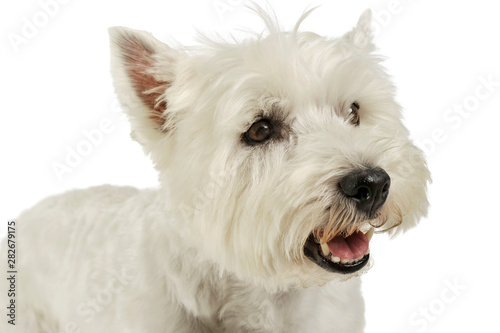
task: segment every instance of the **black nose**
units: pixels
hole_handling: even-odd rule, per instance
[[[366,213],[371,217],[385,202],[389,193],[390,183],[390,177],[383,169],[379,168],[372,168],[374,169],[360,170],[353,171],[342,178],[339,183],[341,189],[344,195],[351,199],[355,202],[357,209]]]

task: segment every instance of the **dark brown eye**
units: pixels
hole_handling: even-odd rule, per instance
[[[251,144],[261,143],[269,139],[273,135],[274,131],[272,124],[267,120],[263,119],[256,122],[248,129],[244,136],[246,141]]]
[[[349,115],[348,113],[349,121],[350,123],[356,126],[358,126],[360,123],[360,118],[359,113],[360,107],[358,103],[357,102],[353,102],[355,103],[352,103],[349,109]]]

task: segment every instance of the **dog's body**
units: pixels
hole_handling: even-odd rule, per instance
[[[427,210],[426,187],[429,176],[420,151],[413,146],[401,121],[399,107],[393,100],[393,89],[372,51],[369,13],[363,15],[355,29],[334,41],[309,33],[281,32],[264,13],[271,35],[235,45],[213,43],[195,54],[173,50],[145,33],[120,28],[112,30],[113,70],[118,95],[131,118],[134,137],[146,148],[160,174],[161,189],[144,191],[107,186],[81,190],[46,199],[17,219],[19,234],[18,329],[23,332],[190,332],[362,332],[364,307],[357,275],[369,266],[368,242],[374,227],[405,229],[416,223]],[[2,321],[0,327],[13,327]]]
[[[47,199],[19,218],[20,247],[26,248],[27,240],[30,246],[43,249],[46,259],[41,261],[39,253],[26,250],[20,251],[19,309],[17,326],[20,332],[152,332],[284,332],[331,332],[333,327],[339,332],[357,332],[363,327],[363,303],[359,289],[359,280],[355,278],[343,284],[331,283],[327,286],[276,293],[272,293],[239,280],[232,274],[220,274],[214,265],[199,258],[196,252],[186,249],[184,235],[180,235],[177,227],[165,223],[165,216],[159,214],[163,205],[156,191],[140,191],[130,188],[103,186],[69,193]],[[166,238],[158,230],[164,230],[170,237]],[[22,272],[36,272],[29,275]],[[38,221],[46,221],[42,226]]]

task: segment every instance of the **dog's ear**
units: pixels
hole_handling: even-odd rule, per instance
[[[179,53],[153,37],[150,33],[119,27],[109,28],[111,47],[111,70],[114,81],[115,89],[121,104],[129,115],[132,128],[132,137],[144,145],[160,140],[173,127],[172,118],[168,114],[168,102],[166,96],[167,89],[172,85],[175,75],[175,70]]]
[[[342,38],[352,44],[357,48],[366,52],[372,52],[374,49],[373,39],[374,35],[372,27],[372,13],[370,9],[366,9],[361,15],[356,26],[350,31],[345,34]]]

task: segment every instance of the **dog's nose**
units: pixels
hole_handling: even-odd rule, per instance
[[[342,178],[339,183],[342,193],[355,202],[357,209],[366,213],[371,217],[385,202],[388,195],[391,181],[389,176],[382,168],[374,168],[370,169],[353,171]]]

